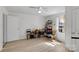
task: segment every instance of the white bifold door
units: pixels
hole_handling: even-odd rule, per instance
[[[75,47],[75,51],[79,51],[79,7],[72,7],[71,14],[71,37],[73,41],[73,43]]]
[[[7,41],[12,41],[20,39],[19,38],[19,21],[18,17],[14,16],[8,16],[7,19]]]

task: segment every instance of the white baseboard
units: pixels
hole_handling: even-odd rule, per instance
[[[65,44],[65,47],[72,51],[75,51],[75,47],[73,46],[70,45],[72,44]]]

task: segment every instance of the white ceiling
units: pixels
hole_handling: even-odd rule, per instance
[[[5,6],[5,7],[8,11],[9,12],[21,13],[28,14],[39,14],[37,10],[35,9],[37,8],[30,8],[33,7],[40,7],[38,6],[30,6],[32,7],[28,6]],[[44,15],[42,16],[48,15],[60,13],[64,13],[65,11],[65,7],[63,6],[40,6],[43,8],[43,12],[39,15]]]

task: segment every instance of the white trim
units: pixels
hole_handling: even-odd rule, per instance
[[[3,47],[2,49],[2,45],[0,45],[0,51],[2,51]]]

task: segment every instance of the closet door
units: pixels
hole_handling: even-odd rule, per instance
[[[8,16],[7,23],[7,41],[12,41],[20,39],[19,38],[19,25],[18,27],[19,23],[19,19],[15,16]]]
[[[79,9],[73,9],[71,15],[72,13],[72,15],[71,19],[72,17],[71,22],[71,30],[72,28],[71,32],[72,36],[77,37],[79,37]]]
[[[71,35],[73,42],[73,43],[75,46],[75,51],[79,51],[79,8],[74,8],[73,10],[72,8],[71,15]]]

